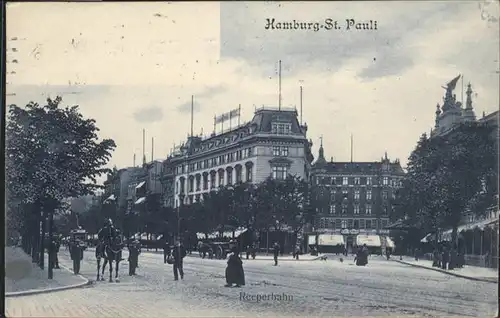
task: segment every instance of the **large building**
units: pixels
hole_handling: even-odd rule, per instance
[[[173,203],[175,209],[182,204],[189,204],[202,200],[203,194],[220,187],[245,182],[260,183],[270,176],[277,179],[284,179],[289,174],[308,179],[313,156],[310,151],[312,143],[306,138],[307,126],[299,123],[296,109],[264,107],[256,110],[251,121],[219,134],[214,133],[210,136],[205,138],[193,136],[188,138],[187,142],[180,148],[179,152],[169,158],[167,164],[173,168],[170,178],[175,181]]]
[[[318,213],[313,232],[330,234],[330,238],[340,244],[344,245],[348,251],[355,247],[363,244],[362,239],[371,236],[376,238],[371,242],[372,246],[384,244],[385,237],[380,237],[381,234],[389,234],[384,228],[388,225],[391,214],[394,209],[395,192],[402,184],[404,172],[398,159],[392,162],[388,159],[387,154],[378,162],[327,162],[324,157],[324,150],[321,143],[319,151],[319,157],[312,167],[311,172],[311,182],[318,188]],[[337,245],[330,242],[323,245]]]

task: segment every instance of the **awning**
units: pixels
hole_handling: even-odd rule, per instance
[[[140,198],[135,201],[135,205],[141,204],[141,203],[145,202],[146,198],[144,197],[142,197]]]
[[[344,236],[340,235],[334,235],[322,234],[318,236],[318,245],[323,246],[330,246],[345,245]]]
[[[308,245],[316,245],[317,241],[317,239],[316,235],[309,235],[308,238]]]
[[[358,246],[362,246],[366,244],[366,246],[373,247],[380,247],[381,245],[381,243],[380,236],[376,235],[358,235],[356,239],[357,243]]]
[[[395,244],[393,240],[390,237],[386,237],[386,247],[393,248],[393,249],[395,248]]]
[[[241,235],[247,231],[247,229],[245,228],[236,228],[234,232],[234,238],[238,238]],[[207,235],[209,240],[210,239],[214,239],[219,237],[219,233],[220,232],[217,231],[210,233]],[[222,237],[229,238],[233,238],[233,231],[225,231],[222,233]],[[196,233],[197,239],[201,240],[206,238],[204,233]]]
[[[143,181],[137,185],[136,188],[136,189],[140,189],[141,187],[145,185],[146,181]]]
[[[428,234],[423,238],[422,238],[420,242],[422,243],[426,243],[430,242],[433,235],[433,234],[430,233]]]
[[[476,228],[482,230],[492,224],[496,222],[498,222],[498,218],[494,219],[489,219],[463,225],[458,227],[457,230],[457,234],[458,234],[463,231],[473,230]],[[450,229],[442,233],[441,240],[439,241],[451,241],[452,239],[452,233],[453,229]]]

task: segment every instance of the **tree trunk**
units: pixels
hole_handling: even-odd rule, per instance
[[[48,209],[47,209],[42,205],[43,214],[42,221],[42,230],[40,235],[39,250],[39,267],[44,270],[44,263],[45,257],[44,259],[45,243],[45,238],[46,228],[47,222],[46,222],[48,214]]]
[[[54,254],[52,241],[53,237],[53,217],[54,211],[51,206],[50,209],[52,210],[48,212],[49,216],[49,231],[48,235],[49,239],[48,246],[48,256],[49,254],[48,261],[48,279],[53,279],[53,267],[52,265],[54,260],[53,259],[53,252]]]

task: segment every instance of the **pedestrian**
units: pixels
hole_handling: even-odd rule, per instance
[[[83,259],[84,243],[79,240],[80,239],[76,239],[74,240],[73,240],[70,246],[70,255],[73,262],[73,270],[75,275],[79,274],[81,260]]]
[[[129,240],[128,248],[129,252],[129,256],[128,260],[129,264],[129,276],[137,275],[136,274],[136,270],[138,262],[138,258],[141,252],[141,246],[139,240],[138,240],[133,237]]]
[[[274,262],[274,266],[277,266],[278,264],[278,258],[280,251],[280,247],[278,243],[279,242],[275,242],[273,248]]]
[[[294,258],[297,260],[299,260],[300,251],[300,247],[298,246],[296,246],[294,254]]]
[[[239,255],[239,250],[235,245],[232,249],[232,252],[229,256],[225,273],[226,283],[225,287],[232,287],[233,283],[237,287],[245,286],[245,277],[241,259]]]
[[[51,245],[50,249],[49,250],[51,254],[49,257],[50,267],[54,269],[59,269],[58,258],[59,247],[58,240],[56,236],[53,236],[53,237],[50,243]]]
[[[364,266],[368,264],[368,258],[369,252],[367,247],[365,243],[363,246],[363,247],[358,249],[357,252],[356,256],[354,260],[357,266]]]
[[[179,274],[181,279],[185,278],[184,277],[183,264],[183,259],[186,255],[186,251],[183,245],[178,241],[177,241],[172,251],[173,263],[174,280],[177,282]]]
[[[170,245],[168,241],[165,236],[163,247],[164,264],[168,263],[167,262],[168,256],[172,255],[171,254],[171,249]]]
[[[386,256],[387,260],[391,260],[390,259],[391,252],[389,248],[386,248],[385,253],[386,251]]]
[[[450,257],[449,252],[446,246],[443,247],[442,255],[441,259],[442,259],[441,263],[442,267],[441,268],[445,270],[447,269],[447,267]]]
[[[434,249],[433,254],[433,260],[432,267],[439,267],[439,253],[437,249]]]

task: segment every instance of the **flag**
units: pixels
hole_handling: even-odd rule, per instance
[[[238,109],[231,110],[229,113],[229,117],[232,118],[236,117],[240,115],[240,108],[236,108]]]
[[[216,121],[214,122],[219,123],[226,121],[228,118],[229,120],[229,113],[225,113],[221,115],[217,117],[216,116]]]

